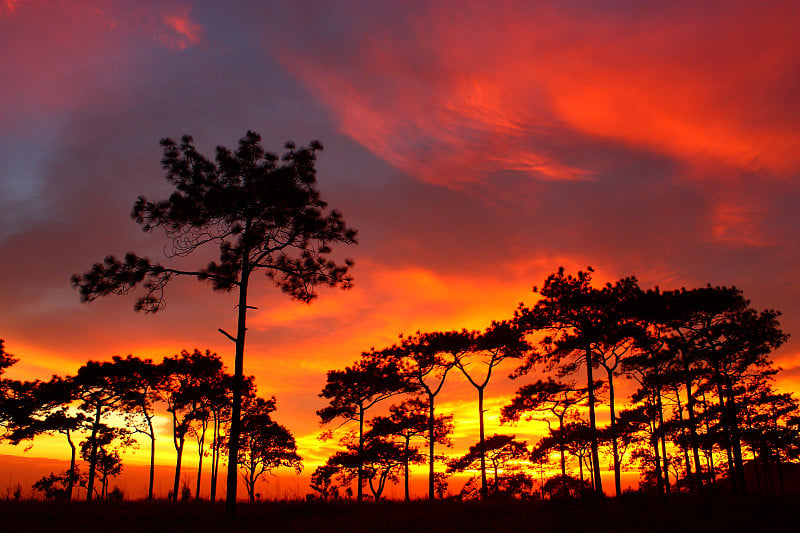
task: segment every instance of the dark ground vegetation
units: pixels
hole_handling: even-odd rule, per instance
[[[611,499],[521,502],[464,502],[452,501],[403,503],[399,502],[358,503],[354,502],[272,502],[240,505],[234,525],[230,525],[223,514],[223,504],[193,503],[178,504],[163,501],[73,503],[39,502],[0,502],[3,531],[58,532],[137,532],[272,531],[347,532],[376,531],[381,533],[423,531],[447,532],[492,531],[504,532],[621,531],[671,532],[678,531],[796,531],[800,518],[800,500],[795,496],[726,497],[718,494],[713,496],[674,495],[668,498],[632,495]]]

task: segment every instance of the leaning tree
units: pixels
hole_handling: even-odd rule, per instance
[[[316,153],[323,148],[317,140],[305,148],[286,143],[286,152],[282,158],[263,149],[258,133],[248,131],[234,153],[223,147],[217,147],[215,162],[197,152],[191,136],[184,136],[179,144],[168,138],[161,141],[163,156],[161,163],[167,180],[175,189],[166,200],[152,201],[140,196],[133,206],[132,216],[145,232],[161,228],[170,242],[165,254],[172,259],[188,256],[210,244],[219,246],[219,259],[193,270],[170,267],[130,252],[122,260],[110,255],[83,274],[72,276],[73,285],[79,289],[82,301],[88,302],[109,294],[127,294],[140,286],[144,292],[136,301],[135,310],[153,314],[165,307],[164,288],[175,277],[188,276],[210,283],[214,290],[238,291],[237,332],[235,336],[222,331],[236,345],[226,507],[229,516],[235,511],[243,365],[249,286],[252,274],[260,269],[280,288],[298,301],[309,302],[316,297],[315,286],[320,285],[350,287],[352,279],[348,272],[353,263],[348,258],[342,265],[330,258],[332,243],[356,244],[356,231],[348,227],[337,210],[328,210],[316,187]]]

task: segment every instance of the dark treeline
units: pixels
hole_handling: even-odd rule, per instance
[[[329,438],[342,426],[353,427],[338,440],[342,447],[311,475],[311,488],[319,499],[381,499],[388,484],[404,481],[404,499],[409,500],[410,466],[428,464],[428,499],[444,498],[448,492],[447,477],[460,472],[478,472],[456,496],[463,499],[496,497],[555,498],[622,493],[621,472],[630,465],[639,468],[640,490],[660,493],[728,490],[735,493],[783,491],[800,455],[800,413],[794,396],[774,390],[772,377],[778,372],[768,355],[786,341],[775,310],[756,311],[736,287],[708,287],[668,291],[642,289],[632,276],[598,288],[591,284],[591,269],[568,276],[562,269],[546,278],[533,307],[518,306],[512,318],[478,331],[417,332],[388,347],[369,350],[344,370],[330,370],[321,396],[328,404],[317,412]],[[121,470],[121,451],[143,440],[149,444],[151,463],[148,497],[152,499],[156,433],[152,421],[158,411],[170,416],[175,456],[175,477],[170,499],[200,498],[204,471],[212,502],[217,496],[219,465],[228,454],[234,380],[215,353],[196,350],[165,358],[159,363],[129,355],[106,362],[89,361],[72,376],[29,382],[2,379],[2,438],[16,445],[46,434],[62,434],[70,449],[70,469],[38,480],[34,488],[49,498],[72,498],[77,486],[86,490],[86,499],[119,497],[108,485]],[[292,433],[271,419],[276,399],[258,397],[252,377],[238,386],[243,392],[237,466],[252,502],[256,499],[256,481],[278,467],[302,468]],[[436,398],[458,375],[475,390],[479,425],[475,444],[461,456],[443,455],[437,447],[450,447],[454,416],[436,412]],[[516,368],[510,377],[524,382],[499,414],[503,425],[544,420],[550,431],[531,445],[510,434],[485,435],[485,393],[501,362]],[[187,440],[196,447],[199,459],[196,487],[179,486],[182,458]],[[600,471],[607,465],[614,473],[614,491],[603,487]],[[0,346],[0,367],[3,371],[17,361]],[[597,424],[598,410],[607,410],[608,425]],[[86,463],[86,473],[78,470],[78,456]],[[617,393],[620,389],[633,392],[626,400]]]
[[[54,376],[48,381],[20,381],[3,379],[0,412],[4,432],[1,438],[13,444],[32,441],[42,435],[62,434],[70,448],[70,467],[63,473],[52,473],[36,482],[33,488],[47,499],[72,499],[77,488],[85,489],[85,499],[119,499],[123,495],[119,489],[109,491],[109,484],[123,469],[121,454],[126,448],[140,445],[135,436],[140,433],[149,442],[150,460],[148,499],[153,499],[156,432],[153,424],[155,415],[160,412],[171,419],[171,437],[176,453],[174,483],[168,499],[200,499],[204,460],[210,458],[208,482],[211,502],[217,498],[220,465],[229,449],[233,380],[217,354],[196,349],[165,358],[159,363],[129,355],[125,358],[114,356],[110,362],[89,361],[72,376]],[[243,392],[242,429],[239,436],[238,469],[245,482],[251,503],[256,498],[255,483],[262,475],[280,467],[301,468],[295,441],[289,430],[270,419],[276,404],[275,398],[259,398],[252,378],[246,378],[240,387]],[[196,443],[198,457],[196,487],[180,486],[182,459],[187,440]],[[0,340],[0,353],[3,370],[17,360],[5,352]],[[76,460],[78,453],[89,470],[81,473]]]
[[[637,464],[641,490],[659,492],[719,490],[721,486],[737,494],[784,490],[786,465],[800,456],[800,420],[797,399],[773,388],[773,376],[778,372],[768,355],[787,340],[774,310],[756,311],[736,287],[708,287],[667,291],[641,289],[633,276],[597,288],[591,284],[592,268],[570,276],[561,269],[544,280],[534,307],[519,306],[512,319],[494,322],[484,331],[417,332],[384,349],[371,349],[347,369],[330,371],[322,395],[330,404],[317,412],[323,424],[354,421],[358,425],[340,440],[346,451],[336,453],[313,474],[312,487],[323,499],[351,494],[354,481],[357,499],[365,498],[365,483],[378,500],[386,480],[408,475],[408,464],[428,462],[429,500],[445,494],[447,475],[468,470],[478,471],[478,477],[468,481],[457,497],[570,497],[606,493],[600,473],[606,461],[614,473],[614,495],[622,494],[622,465]],[[446,444],[453,417],[436,414],[435,400],[452,371],[460,374],[476,390],[479,427],[476,444],[463,456],[450,460],[435,454],[434,443]],[[509,434],[484,435],[484,394],[496,367],[505,360],[517,361],[512,378],[522,381],[534,373],[540,378],[522,386],[501,413],[502,424],[545,420],[550,432],[531,446]],[[384,415],[367,420],[367,413],[392,397],[398,401],[389,407],[391,424]],[[543,479],[552,454],[558,457],[558,475]],[[599,409],[607,409],[609,424],[600,428],[596,418]],[[622,381],[625,390],[636,389],[626,401],[618,395]],[[435,472],[434,462],[444,460],[447,472]],[[428,443],[427,454],[409,443]]]

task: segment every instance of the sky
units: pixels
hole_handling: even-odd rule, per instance
[[[778,309],[791,340],[772,355],[780,367],[779,388],[792,392],[800,381],[800,97],[800,3],[772,1],[357,2],[52,1],[6,0],[0,2],[0,336],[19,361],[6,375],[19,380],[74,373],[87,360],[109,360],[114,354],[160,358],[193,348],[214,350],[233,368],[233,345],[216,330],[235,328],[235,294],[216,293],[192,279],[174,282],[167,288],[167,308],[154,316],[134,313],[132,297],[113,297],[83,305],[68,280],[107,255],[133,251],[162,260],[165,239],[141,231],[128,215],[137,195],[163,199],[170,191],[160,167],[159,138],[192,134],[200,151],[211,156],[216,145],[234,146],[248,129],[261,133],[265,148],[280,153],[285,141],[324,143],[317,165],[321,195],[359,231],[359,244],[336,254],[355,259],[355,287],[346,292],[325,288],[311,306],[294,302],[264,279],[251,287],[245,372],[254,375],[261,395],[278,397],[276,418],[294,433],[309,473],[336,448],[317,439],[325,373],[352,363],[366,349],[390,345],[404,332],[486,327],[492,320],[509,318],[518,303],[536,301],[531,289],[561,265],[571,272],[592,265],[598,284],[634,274],[645,289],[737,285],[757,309]],[[475,393],[461,376],[452,375],[439,405],[456,416],[455,455],[477,441]],[[533,442],[543,426],[498,427],[499,408],[527,378],[507,380],[512,364],[489,385],[488,432],[513,432]],[[43,439],[25,454],[40,457],[68,457],[65,443]],[[160,439],[159,459],[168,465],[174,456],[167,438]],[[23,455],[23,447],[0,446],[1,454]],[[132,461],[148,461],[141,450]]]

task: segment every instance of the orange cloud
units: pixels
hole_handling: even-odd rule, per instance
[[[441,3],[403,12],[396,24],[403,31],[353,32],[344,58],[294,52],[282,47],[276,56],[326,102],[343,131],[377,154],[410,174],[429,181],[457,185],[497,169],[517,169],[543,179],[571,179],[591,174],[592,168],[577,168],[537,147],[537,133],[558,124],[578,132],[674,156],[690,163],[694,159],[709,158],[748,170],[766,169],[777,174],[800,168],[797,125],[782,106],[788,104],[796,115],[797,107],[782,91],[789,86],[784,73],[791,71],[800,54],[794,36],[797,20],[796,9],[789,3],[737,5],[721,13],[713,9],[699,10],[687,19],[682,9],[640,9],[634,23],[625,12],[591,10],[583,16],[568,8],[530,6],[516,2],[493,6]]]

